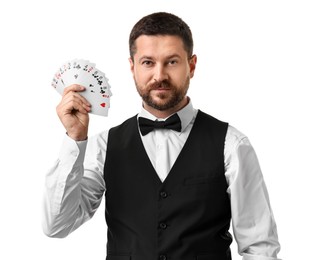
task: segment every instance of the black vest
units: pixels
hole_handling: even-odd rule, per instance
[[[161,182],[146,153],[139,134],[136,115],[109,131],[107,152],[104,170],[104,175],[106,186],[106,219],[108,227],[107,254],[106,260],[231,260],[229,247],[232,241],[231,236],[228,232],[231,218],[230,203],[227,191],[227,185],[224,173],[224,144],[228,124],[220,121],[204,113],[199,111],[190,134],[174,165],[163,183]]]

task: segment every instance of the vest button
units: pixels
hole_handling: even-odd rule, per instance
[[[159,224],[160,228],[162,229],[166,229],[167,228],[167,224],[163,222]]]
[[[163,198],[167,198],[168,194],[164,191],[162,191],[161,193],[160,191],[160,196]]]
[[[167,259],[166,255],[160,255],[159,258],[159,260],[167,260]]]

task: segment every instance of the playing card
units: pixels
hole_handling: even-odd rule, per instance
[[[64,88],[73,84],[83,85],[86,89],[82,92],[79,93],[88,100],[91,104],[91,113],[98,115],[107,116],[110,105],[110,98],[112,95],[108,81],[108,79],[103,72],[97,69],[94,63],[92,63],[87,60],[76,59],[66,62],[58,69],[53,78],[51,85],[55,88],[58,93],[62,95]]]
[[[63,72],[62,77],[64,81],[64,82],[67,86],[78,83],[78,78],[80,74],[81,73],[86,70],[87,67],[95,67],[95,64],[90,63],[88,60],[73,60],[64,64],[61,68],[61,69]]]
[[[102,111],[109,108],[109,97],[110,99],[109,85],[106,78],[104,73],[100,71],[96,68],[92,66],[88,65],[80,73],[75,82],[83,86],[87,89],[79,94],[83,96],[92,104],[91,113],[102,114]]]
[[[59,71],[57,71],[54,76],[52,81],[52,85],[56,90],[59,94],[62,94],[65,87],[65,84],[62,78],[61,79],[61,75]]]

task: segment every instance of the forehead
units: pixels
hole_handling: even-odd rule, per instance
[[[163,35],[158,35],[150,36],[146,35],[142,35],[137,38],[135,42],[136,48],[135,57],[140,57],[144,56],[153,57],[159,56],[159,57],[175,55],[182,56],[187,56],[186,50],[184,49],[184,45],[182,40],[179,36]]]

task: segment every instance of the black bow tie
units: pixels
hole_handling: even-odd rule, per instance
[[[138,118],[140,130],[142,135],[146,135],[147,134],[153,130],[157,128],[160,129],[171,129],[180,132],[181,130],[181,122],[179,116],[176,114],[174,114],[166,120],[164,121],[153,121],[146,118],[140,117]]]

